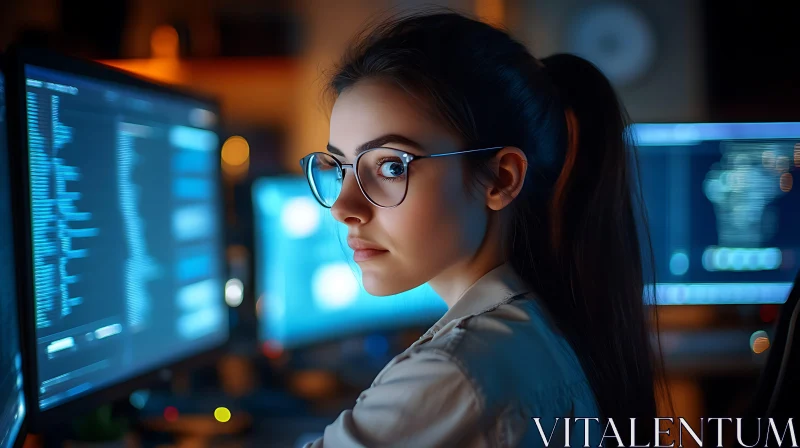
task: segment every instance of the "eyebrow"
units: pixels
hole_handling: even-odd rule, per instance
[[[422,145],[404,136],[396,134],[387,134],[361,144],[356,150],[356,155],[357,155],[369,149],[380,147],[388,143],[397,143],[412,147],[420,151],[424,151]],[[328,143],[327,148],[328,152],[340,156],[345,157],[343,151]]]

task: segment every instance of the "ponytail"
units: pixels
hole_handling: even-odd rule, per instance
[[[645,425],[640,432],[652,433],[652,418],[658,415],[659,394],[668,401],[660,352],[652,350],[650,322],[658,329],[656,309],[646,307],[645,297],[655,297],[647,288],[654,285],[655,273],[644,205],[639,188],[636,149],[629,134],[628,118],[607,78],[591,63],[575,55],[559,54],[542,60],[564,110],[567,133],[567,150],[562,170],[553,188],[548,208],[551,249],[557,268],[559,294],[548,297],[548,307],[564,328],[579,357],[593,386],[605,418],[640,418]]]

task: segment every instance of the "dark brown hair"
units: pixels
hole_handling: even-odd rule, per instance
[[[516,146],[527,154],[529,168],[521,194],[513,201],[508,228],[511,264],[534,287],[541,300],[575,350],[595,394],[603,418],[641,418],[643,434],[652,434],[652,418],[657,417],[657,390],[664,391],[660,356],[650,341],[654,310],[644,302],[655,297],[647,286],[655,283],[651,254],[636,168],[635,148],[629,139],[626,114],[608,80],[593,64],[573,55],[554,55],[540,61],[504,31],[453,12],[440,12],[411,15],[386,21],[359,36],[334,73],[329,85],[335,96],[364,79],[383,79],[420,98],[439,120],[461,137],[466,149],[500,146]],[[465,158],[468,168],[480,178],[493,154],[479,153]]]

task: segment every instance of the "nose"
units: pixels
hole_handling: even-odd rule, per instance
[[[340,194],[331,208],[332,216],[338,221],[348,225],[364,224],[370,220],[373,211],[372,206],[368,201],[362,192],[353,173],[345,173]]]

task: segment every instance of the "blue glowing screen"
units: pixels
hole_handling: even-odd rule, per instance
[[[11,198],[9,176],[5,97],[3,74],[0,74],[0,448],[8,448],[14,445],[26,413],[23,386],[20,345],[14,258],[14,241],[12,233],[11,210]]]
[[[648,214],[656,262],[659,304],[712,304],[781,303],[785,301],[800,263],[800,186],[793,185],[800,175],[800,123],[738,123],[732,124],[697,123],[693,124],[639,124],[632,128],[639,147],[641,183]]]
[[[354,253],[346,244],[347,229],[345,225],[335,221],[328,210],[320,206],[312,197],[306,180],[299,177],[263,178],[255,183],[253,190],[256,242],[256,285],[262,340],[284,347],[291,347],[362,332],[418,325],[426,326],[435,322],[446,310],[446,305],[430,287],[425,285],[394,296],[384,297],[371,296],[362,288],[358,267],[352,258]]]
[[[224,279],[223,240],[220,230],[219,143],[215,128],[216,112],[204,102],[148,89],[142,89],[29,65],[25,69],[33,267],[36,310],[36,339],[40,409],[47,409],[102,387],[109,386],[220,344],[228,337],[228,317],[223,298]]]

